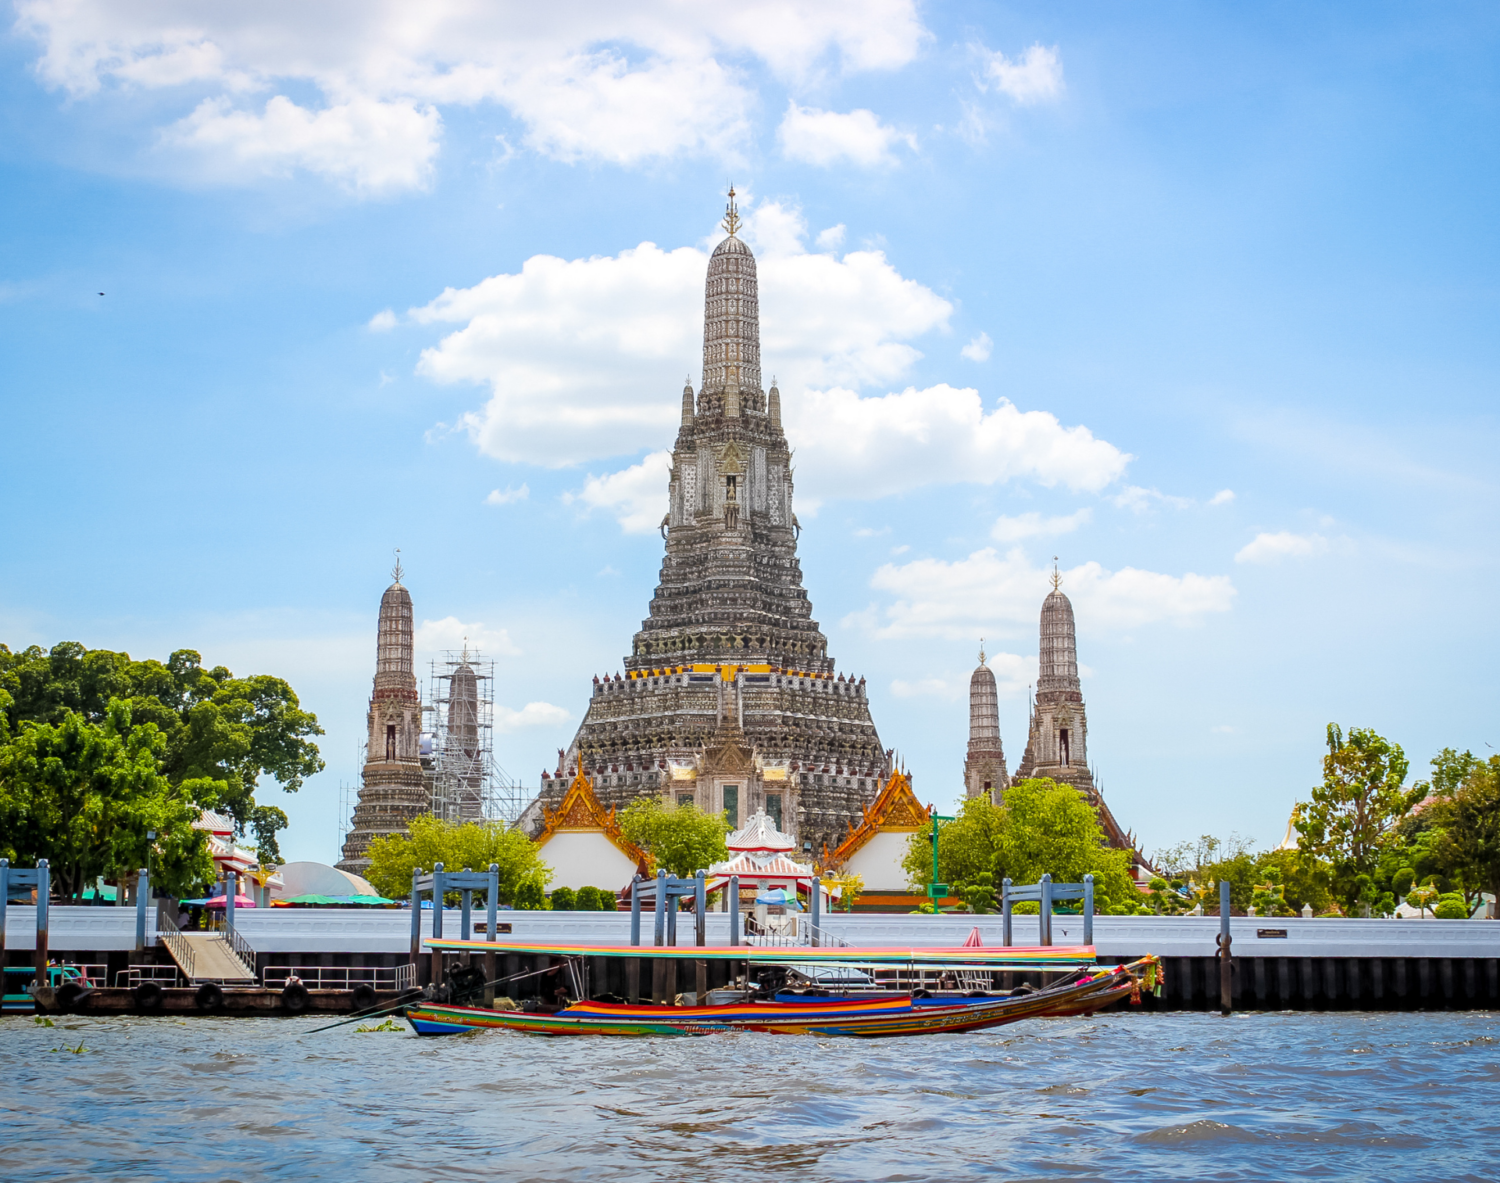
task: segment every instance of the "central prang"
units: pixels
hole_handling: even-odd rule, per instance
[[[555,806],[581,765],[604,805],[621,805],[648,793],[725,815],[735,829],[761,808],[805,850],[838,845],[874,799],[891,766],[869,713],[864,681],[838,676],[803,586],[796,550],[800,528],[793,510],[793,483],[778,388],[761,389],[757,275],[754,255],[736,233],[740,225],[732,189],[724,227],[729,234],[712,253],[706,280],[702,387],[682,391],[682,416],[669,479],[669,509],[660,526],[666,546],[658,587],[620,675],[596,677],[588,711],[572,743],[521,822],[529,830],[539,829],[542,803]]]

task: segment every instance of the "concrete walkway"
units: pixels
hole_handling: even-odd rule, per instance
[[[255,977],[234,954],[225,938],[216,933],[189,933],[182,934],[191,948],[193,956],[193,982],[214,981],[229,983],[255,983]]]

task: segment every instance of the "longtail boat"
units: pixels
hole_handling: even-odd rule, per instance
[[[580,1000],[557,1008],[493,1009],[429,999],[406,1007],[406,1019],[419,1035],[445,1035],[481,1030],[505,1030],[544,1035],[704,1035],[734,1031],[831,1036],[880,1037],[980,1030],[1028,1018],[1092,1013],[1129,996],[1138,1001],[1141,988],[1159,988],[1162,968],[1154,956],[1118,967],[1096,967],[1093,947],[981,948],[876,948],[784,946],[686,947],[508,944],[502,950],[568,961],[582,957],[635,957],[729,961],[759,967],[819,966],[949,973],[968,976],[1034,970],[1063,974],[1061,981],[1041,989],[932,994],[923,989],[851,991],[834,996],[776,994],[774,1000],[736,1000],[717,1005],[669,1005]],[[434,941],[429,947],[449,952],[497,952],[496,945],[470,941]]]

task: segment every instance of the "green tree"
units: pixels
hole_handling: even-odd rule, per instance
[[[990,914],[996,912],[996,896],[993,873],[987,871],[978,873],[974,882],[962,886],[961,894],[968,912],[976,914]]]
[[[575,898],[574,907],[580,911],[597,911],[602,910],[599,889],[592,886],[586,886],[579,889]],[[554,890],[553,905],[556,909],[556,894]]]
[[[550,896],[550,906],[553,911],[569,911],[580,910],[574,891],[566,886],[554,888]]]
[[[1300,834],[1299,849],[1304,855],[1329,863],[1333,896],[1351,913],[1377,870],[1379,857],[1394,828],[1427,793],[1427,784],[1405,785],[1409,765],[1400,747],[1369,729],[1352,729],[1346,738],[1335,723],[1327,728],[1328,755],[1323,758],[1324,783],[1312,790],[1310,801],[1297,803],[1293,817]]]
[[[306,778],[325,766],[311,737],[322,733],[315,716],[301,709],[297,696],[284,680],[266,675],[237,678],[221,665],[205,671],[197,651],[175,651],[166,662],[132,660],[128,654],[87,648],[76,642],[62,642],[47,651],[35,646],[16,653],[0,644],[0,686],[10,697],[4,708],[12,735],[23,722],[57,724],[70,712],[93,724],[102,724],[114,699],[128,702],[134,726],[154,725],[165,741],[157,754],[160,770],[172,785],[185,788],[196,805],[229,815],[239,834],[253,834],[262,861],[279,862],[276,833],[287,824],[282,810],[255,802],[260,776],[269,774],[284,791],[296,792]]]
[[[1459,785],[1436,802],[1430,810],[1441,829],[1432,844],[1438,858],[1476,892],[1489,891],[1497,902],[1495,911],[1500,911],[1500,756],[1492,756],[1487,763],[1474,762]],[[1475,898],[1466,891],[1466,902],[1473,903]]]
[[[191,826],[198,813],[182,786],[175,786],[158,770],[165,739],[152,723],[133,727],[129,703],[115,698],[98,724],[67,708],[52,723],[23,722],[14,737],[0,745],[0,854],[23,866],[47,857],[59,895],[74,897],[99,876],[119,881],[148,865],[158,885],[177,895],[212,880],[213,868],[205,834]]]
[[[653,868],[662,867],[675,876],[686,877],[728,857],[724,840],[730,829],[723,815],[708,815],[689,802],[671,807],[655,796],[644,796],[633,801],[619,814],[619,823],[624,836],[651,856]]]
[[[412,819],[408,834],[391,834],[374,839],[369,847],[370,864],[365,876],[381,894],[395,899],[410,896],[412,871],[419,866],[430,873],[439,861],[451,872],[466,868],[476,871],[487,870],[492,862],[499,867],[499,903],[520,907],[523,889],[526,899],[539,901],[552,872],[541,860],[538,848],[523,834],[499,823],[447,822],[428,814]],[[450,903],[459,900],[458,893],[449,893]]]
[[[977,882],[986,871],[997,880],[1008,876],[1016,884],[1036,883],[1045,872],[1058,882],[1080,882],[1085,874],[1094,875],[1096,907],[1102,912],[1114,906],[1136,910],[1142,899],[1129,875],[1130,852],[1108,848],[1094,809],[1074,787],[1041,778],[1018,781],[1005,792],[1002,804],[994,806],[984,794],[965,801],[956,820],[942,827],[939,834],[939,870],[944,882]],[[903,865],[913,883],[925,883],[931,872],[931,821],[911,837]]]

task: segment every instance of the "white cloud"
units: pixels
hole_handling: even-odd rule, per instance
[[[1211,506],[1215,506],[1232,503],[1236,496],[1232,490],[1226,488],[1216,493],[1207,503]]]
[[[1127,486],[1124,490],[1111,499],[1116,507],[1129,510],[1138,514],[1144,513],[1156,506],[1167,506],[1180,509],[1191,507],[1194,503],[1192,499],[1162,493],[1159,489],[1136,486]]]
[[[917,146],[915,137],[882,124],[872,111],[863,108],[843,113],[801,107],[791,100],[777,133],[787,158],[824,167],[846,162],[865,167],[889,166],[899,162],[892,148],[902,142],[914,151]]]
[[[701,360],[702,306],[707,254],[689,247],[666,251],[649,242],[616,255],[568,261],[549,255],[532,256],[517,273],[497,275],[466,289],[450,289],[409,316],[419,324],[455,324],[459,327],[421,355],[418,371],[439,382],[483,384],[492,391],[487,406],[462,421],[482,451],[499,459],[562,466],[660,445],[676,427],[681,388],[664,378]],[[788,402],[805,386],[895,381],[921,356],[908,340],[946,324],[953,306],[919,282],[905,278],[877,251],[853,251],[843,256],[807,252],[801,242],[807,230],[796,211],[769,202],[748,214],[746,235],[762,253],[759,263],[763,353],[767,374],[780,373]]]
[[[987,413],[976,390],[941,385],[864,399],[849,389],[811,390],[794,399],[783,398],[783,415],[800,461],[797,495],[809,510],[830,497],[875,498],[934,484],[968,483],[989,484],[1025,478],[1046,486],[1061,484],[1073,491],[1097,491],[1121,476],[1131,457],[1081,426],[1065,427],[1047,411],[1021,411],[1005,399]]]
[[[506,629],[492,629],[481,622],[466,623],[451,615],[440,620],[424,620],[417,629],[414,638],[415,650],[429,660],[441,651],[460,650],[467,646],[471,652],[478,652],[487,657],[512,656],[518,655],[522,652],[511,640]]]
[[[386,332],[392,330],[397,325],[397,319],[392,309],[385,309],[375,314],[367,323],[367,329],[372,332]]]
[[[568,723],[573,716],[568,710],[545,702],[536,701],[527,704],[519,711],[497,703],[494,708],[494,726],[497,733],[508,734],[527,729],[550,727],[559,727]]]
[[[485,503],[489,505],[504,505],[529,499],[529,486],[524,482],[519,488],[509,486],[503,491],[498,489],[492,490],[485,499]]]
[[[980,49],[983,63],[983,76],[980,82],[982,90],[991,86],[1023,106],[1057,99],[1063,91],[1063,72],[1056,47],[1046,48],[1036,44],[1026,50],[1019,60],[1011,61],[1002,53]]]
[[[1032,537],[1050,537],[1072,532],[1092,520],[1091,508],[1085,507],[1069,515],[1045,517],[1035,511],[1013,516],[1000,516],[991,528],[990,536],[998,542],[1013,542]]]
[[[799,458],[798,505],[809,513],[829,497],[875,498],[936,483],[990,483],[1021,479],[1095,493],[1122,476],[1131,457],[1082,426],[1065,427],[1047,411],[1021,411],[1005,399],[987,412],[977,391],[943,384],[864,398],[859,389],[896,382],[922,355],[910,341],[947,325],[953,306],[929,288],[900,274],[878,250],[812,254],[805,248],[806,226],[797,210],[770,201],[749,210],[745,235],[759,252],[763,368],[780,377],[784,421]],[[517,273],[497,275],[466,289],[450,289],[407,316],[416,323],[459,326],[423,353],[417,370],[438,382],[483,384],[491,391],[487,404],[460,420],[481,451],[500,460],[559,467],[658,447],[672,436],[680,414],[681,388],[666,377],[700,358],[706,253],[688,247],[667,251],[647,242],[619,254],[568,261],[544,254],[530,258]],[[593,476],[577,497],[592,508],[610,508],[638,531],[654,530],[665,507],[666,453],[611,475]]]
[[[936,637],[958,639],[987,635],[1023,634],[1035,629],[1040,603],[1048,591],[1049,570],[1032,567],[1019,548],[1003,556],[990,547],[956,561],[919,559],[903,565],[885,564],[872,577],[871,586],[894,597],[885,607],[853,617],[845,624],[865,627],[881,638]],[[1135,627],[1160,621],[1190,626],[1206,615],[1229,610],[1236,592],[1228,576],[1168,575],[1128,567],[1111,573],[1093,561],[1064,572],[1064,588],[1073,603],[1080,631]]]
[[[591,510],[600,509],[612,513],[626,533],[648,533],[658,528],[668,508],[668,481],[672,463],[670,451],[658,451],[647,456],[639,463],[621,471],[601,477],[589,476],[581,493],[565,495],[565,501],[581,502]]]
[[[657,0],[628,4],[581,0],[550,6],[429,0],[418,6],[388,3],[297,4],[282,0],[243,5],[171,0],[126,5],[104,0],[18,0],[16,29],[42,47],[36,70],[45,83],[85,100],[109,88],[177,92],[198,108],[170,128],[165,137],[196,152],[210,176],[227,179],[248,173],[307,169],[364,192],[420,187],[428,180],[441,135],[441,108],[497,103],[524,125],[527,146],[557,159],[631,163],[689,151],[732,155],[744,138],[759,100],[742,60],[756,58],[785,83],[809,82],[817,74],[895,69],[910,62],[927,36],[913,0],[839,0],[810,6],[786,0],[749,0],[730,9]],[[305,106],[286,96],[306,94]]]
[[[1284,558],[1313,556],[1327,552],[1328,540],[1317,533],[1301,535],[1286,531],[1273,533],[1262,532],[1235,554],[1235,562],[1265,564],[1276,562]]]
[[[818,248],[825,251],[833,251],[842,245],[846,232],[846,227],[842,222],[833,226],[825,229],[818,234],[815,241]]]
[[[961,357],[977,362],[987,361],[992,354],[993,342],[987,333],[982,331],[960,350]]]
[[[201,155],[214,179],[237,180],[263,175],[285,176],[299,170],[319,174],[358,192],[372,194],[426,187],[437,152],[442,121],[433,107],[358,99],[313,112],[278,94],[267,101],[261,112],[234,108],[226,97],[205,99],[191,114],[161,133],[164,146],[190,149]]]

